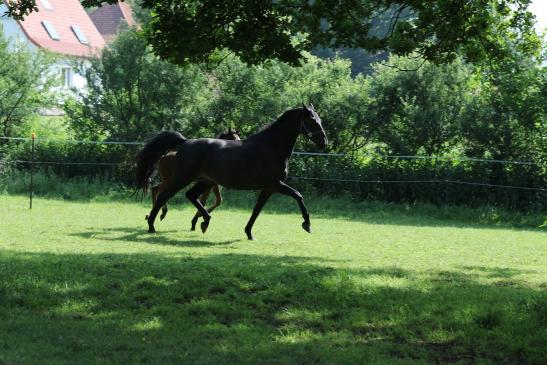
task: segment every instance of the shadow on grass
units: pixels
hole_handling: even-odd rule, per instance
[[[318,259],[228,254],[200,258],[110,254],[94,255],[66,255],[0,252],[0,356],[0,363],[70,363],[77,359],[80,363],[318,364],[379,364],[438,363],[544,364],[547,359],[544,353],[547,297],[539,291],[522,285],[498,286],[483,280],[487,275],[506,280],[521,272],[510,268],[467,268],[460,271],[418,272],[391,267],[354,270],[333,269]]]
[[[316,196],[304,196],[310,214],[313,225],[316,218],[331,219],[339,219],[385,225],[427,227],[448,227],[490,229],[511,229],[520,231],[547,232],[547,215],[543,212],[527,213],[510,211],[490,206],[473,208],[461,206],[436,206],[429,204],[400,204],[372,201],[356,201],[351,198]],[[256,202],[257,193],[252,191],[243,191],[224,190],[224,202],[220,209],[234,209],[247,211],[249,218]],[[295,201],[288,197],[274,194],[262,211],[266,213],[301,215],[299,209]],[[129,194],[124,198],[117,195],[113,197],[105,196],[96,198],[74,199],[69,201],[78,202],[91,200],[107,204],[136,203],[142,206],[142,212],[143,216],[149,212],[150,206],[148,199],[138,201]],[[178,193],[169,203],[170,208],[184,208],[191,207],[191,203],[185,198],[184,194]],[[188,227],[193,216],[191,212],[186,218]],[[46,196],[41,199],[61,200],[60,198]],[[165,219],[172,219],[173,212]]]
[[[493,267],[477,266],[462,266],[461,268],[468,271],[475,271],[482,272],[486,277],[491,278],[510,279],[517,275],[532,273],[537,272],[533,270],[527,270],[508,268]]]
[[[133,227],[118,227],[114,228],[93,228],[83,232],[73,233],[69,235],[89,239],[95,238],[108,241],[124,241],[125,243],[132,242],[130,243],[138,242],[151,244],[177,246],[178,247],[207,247],[227,245],[242,241],[239,239],[234,239],[222,241],[214,241],[190,239],[183,237],[176,239],[165,237],[166,233],[180,233],[180,230],[167,230],[151,234],[146,230]],[[198,230],[192,235],[203,235]]]
[[[526,213],[510,211],[490,206],[473,208],[460,206],[437,206],[430,204],[400,204],[372,201],[357,201],[351,197],[344,198],[340,197],[335,198],[309,195],[305,200],[313,223],[314,218],[341,219],[389,225],[476,228],[501,229],[510,228],[523,231],[530,231],[547,232],[547,214],[538,212],[527,214]],[[250,216],[256,201],[257,193],[248,191],[225,190],[223,207],[235,209],[248,210]],[[264,208],[263,212],[270,213],[300,215],[300,211],[296,202],[290,197],[274,194]],[[190,203],[180,194],[173,199],[171,206],[184,206]]]

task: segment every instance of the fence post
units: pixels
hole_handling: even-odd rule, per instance
[[[30,205],[29,209],[32,210],[33,196],[33,177],[34,169],[35,149],[35,133],[33,132],[31,136],[31,155],[30,176]]]
[[[452,162],[451,160],[449,165],[448,163],[448,167],[444,175],[444,186],[445,184],[444,191],[444,197],[445,205],[449,205],[449,200],[450,194],[449,194],[451,186],[449,185],[452,184],[448,181],[451,181],[451,170],[453,166]]]

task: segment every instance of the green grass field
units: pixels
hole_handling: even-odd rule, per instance
[[[172,207],[165,221],[157,223],[155,236],[146,233],[147,204],[124,202],[69,202],[60,200],[36,199],[31,213],[26,197],[0,196],[0,364],[93,364],[97,363],[208,364],[547,364],[547,231],[537,228],[512,228],[503,224],[494,225],[480,224],[478,219],[437,218],[409,207],[322,201],[309,202],[313,233],[309,235],[301,229],[297,205],[288,198],[278,197],[263,211],[254,228],[255,241],[246,241],[243,229],[251,210],[228,204],[215,212],[207,234],[188,231],[193,212],[187,204]]]

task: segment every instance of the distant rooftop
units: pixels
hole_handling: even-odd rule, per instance
[[[118,32],[120,25],[124,22],[131,26],[137,25],[137,22],[134,20],[132,10],[130,6],[127,2],[119,2],[115,4],[105,4],[89,14],[91,19],[102,36],[107,43],[110,43]]]
[[[26,16],[24,20],[18,22],[22,30],[30,42],[41,48],[60,54],[82,57],[90,57],[98,55],[105,46],[105,41],[95,26],[78,0],[37,0],[36,3],[38,10]]]

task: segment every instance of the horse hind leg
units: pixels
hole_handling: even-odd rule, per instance
[[[158,195],[161,190],[163,183],[161,182],[151,187],[151,191],[152,207],[155,205],[157,198]],[[148,220],[149,216],[149,214],[145,216],[145,220]]]
[[[191,231],[195,231],[195,227],[199,219],[202,215],[198,210],[191,221]],[[208,199],[211,190],[209,189],[202,193],[200,198],[199,199],[202,205],[205,205]],[[212,211],[209,209],[206,210],[210,213]]]
[[[214,204],[206,210],[210,213],[219,206],[221,205],[223,199],[221,194],[219,185],[215,185],[212,189],[215,195],[215,197],[216,199]],[[209,190],[208,194],[209,194],[211,190]]]
[[[155,203],[158,195],[162,189],[163,185],[163,183],[159,183],[151,188],[152,194],[151,192],[152,200],[152,205],[153,207]],[[162,213],[160,216],[160,220],[164,219],[168,211],[167,203],[162,206]],[[146,215],[144,220],[148,220],[149,216],[150,215]]]
[[[249,240],[254,240],[252,233],[252,228],[256,220],[262,209],[274,191],[269,190],[264,190],[260,192],[260,193],[256,204],[254,208],[251,216],[245,228],[245,232]]]
[[[182,189],[190,183],[191,179],[187,178],[187,179],[182,180],[178,183],[172,183],[163,187],[162,191],[158,194],[152,209],[147,219],[149,227],[148,233],[155,233],[154,222],[156,217],[160,209],[165,206],[168,200],[175,195],[178,191]]]
[[[197,183],[190,189],[185,193],[186,196],[198,210],[198,211],[203,217],[203,221],[201,224],[201,229],[204,234],[208,227],[211,216],[208,211],[204,208],[202,204],[198,198],[201,194],[211,188],[212,183],[203,181]]]
[[[160,216],[160,220],[163,220],[165,217],[168,211],[168,209],[167,204],[164,204],[161,209],[162,211],[162,212]]]
[[[200,216],[199,217],[199,212],[196,212],[194,216],[191,221],[191,226],[190,230],[193,231],[195,231],[196,225]]]

